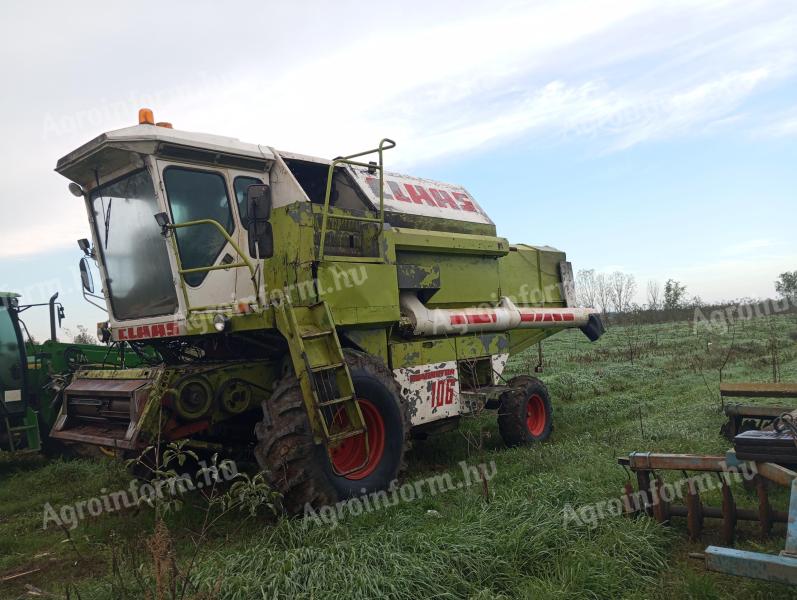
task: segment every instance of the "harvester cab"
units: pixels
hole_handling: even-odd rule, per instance
[[[539,380],[525,376],[506,382],[500,377],[510,355],[566,328],[579,328],[594,341],[604,329],[594,310],[575,306],[572,270],[563,252],[546,246],[510,245],[474,198],[463,187],[389,172],[383,166],[384,154],[396,144],[387,138],[368,151],[326,160],[223,137],[178,131],[168,123],[156,123],[150,109],[141,109],[137,126],[105,133],[60,159],[55,170],[71,180],[70,189],[85,200],[94,246],[86,253],[96,260],[110,319],[100,326],[103,338],[153,347],[161,359],[158,365],[100,373],[81,371],[67,389],[53,437],[135,451],[155,441],[188,438],[197,446],[252,451],[269,479],[291,505],[324,501],[385,486],[397,474],[409,435],[455,426],[460,416],[498,408],[501,433],[510,445],[542,440],[550,434],[552,409],[547,391]],[[85,411],[88,399],[116,407],[104,415]]]

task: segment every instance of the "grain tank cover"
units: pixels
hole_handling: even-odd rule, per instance
[[[385,171],[385,182],[384,199],[386,211],[407,214],[488,225],[494,224],[472,196],[462,186]],[[378,176],[361,167],[350,167],[350,171],[375,206],[379,205]]]

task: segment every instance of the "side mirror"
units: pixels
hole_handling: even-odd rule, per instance
[[[168,232],[168,227],[170,224],[169,214],[162,212],[154,215],[156,222],[161,229],[161,234],[165,237]]]
[[[93,278],[89,266],[87,256],[80,259],[79,267],[83,289],[90,294],[94,294],[94,289]]]
[[[246,197],[247,203],[247,215],[250,221],[263,219],[264,220],[269,220],[272,206],[271,199],[270,186],[266,184],[253,184],[247,187]]]
[[[85,256],[91,256],[92,252],[90,243],[88,239],[84,238],[77,241],[77,242],[81,250]]]
[[[267,184],[253,184],[248,187],[246,195],[247,205],[247,225],[249,244],[249,255],[256,258],[267,258],[273,256],[273,237],[271,224],[269,220],[272,206],[270,188]]]

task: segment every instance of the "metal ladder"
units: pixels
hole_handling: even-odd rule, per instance
[[[18,450],[14,441],[14,434],[19,433],[23,433],[27,439],[27,447],[23,450],[31,452],[38,452],[41,448],[41,442],[39,433],[37,413],[28,408],[22,418],[22,425],[12,426],[11,417],[4,417],[5,430],[7,433],[9,451],[13,453]]]
[[[324,443],[329,454],[335,445],[348,438],[365,434],[367,430],[354,390],[351,378],[328,305],[324,300],[308,306],[293,306],[287,298],[276,307],[277,326],[288,342],[293,366],[301,387],[316,443]],[[366,450],[363,464],[344,472],[338,472],[332,464],[336,474],[342,476],[358,470],[365,466],[370,453],[366,434]]]

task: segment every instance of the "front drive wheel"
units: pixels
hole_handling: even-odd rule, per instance
[[[367,426],[367,433],[346,439],[334,446],[329,454],[323,445],[315,445],[298,381],[294,375],[288,375],[280,382],[270,398],[263,402],[264,419],[255,429],[258,442],[255,449],[255,456],[269,483],[283,495],[283,507],[290,513],[300,513],[307,503],[315,507],[332,504],[342,499],[387,488],[397,476],[402,466],[410,426],[409,415],[399,389],[390,372],[381,361],[363,353],[346,350],[345,354],[360,407]],[[342,409],[335,421],[341,426],[345,425]]]
[[[500,435],[506,444],[511,447],[528,445],[535,442],[545,441],[550,435],[553,428],[552,423],[552,416],[553,412],[549,394],[547,388],[539,379],[528,376],[519,376],[509,381],[508,385],[513,389],[504,394],[498,414],[498,422]]]

